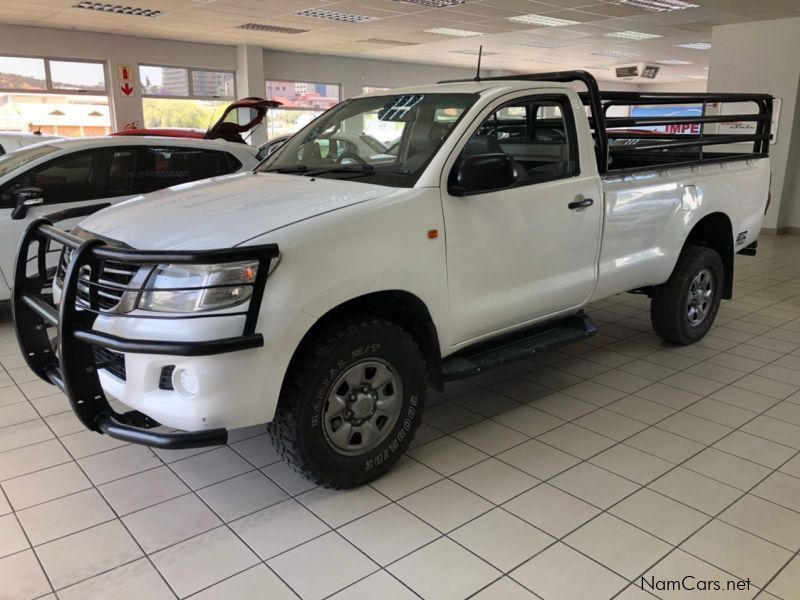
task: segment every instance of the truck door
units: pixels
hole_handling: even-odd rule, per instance
[[[562,90],[501,100],[485,110],[448,163],[443,174],[442,193],[446,231],[449,304],[454,345],[510,327],[525,324],[578,307],[588,299],[595,283],[597,258],[602,224],[602,198],[588,123],[581,105]],[[513,172],[510,178],[494,178],[491,172],[475,176],[480,166],[505,164]],[[459,185],[459,176],[473,184],[470,190]]]

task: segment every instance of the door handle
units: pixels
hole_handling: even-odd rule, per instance
[[[588,207],[593,205],[593,199],[589,198],[582,199],[573,201],[568,204],[568,208],[572,210],[584,208]]]

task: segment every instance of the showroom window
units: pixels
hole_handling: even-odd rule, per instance
[[[393,88],[388,87],[384,87],[368,86],[364,85],[366,86],[362,86],[362,94],[375,94],[388,91]]]
[[[235,72],[182,67],[147,65],[139,65],[139,72],[145,128],[165,127],[170,128],[184,128],[205,131],[220,117],[225,107],[236,99]]]
[[[292,134],[328,109],[339,103],[341,96],[341,86],[337,84],[309,82],[266,80],[266,98],[281,102],[283,106],[269,110],[267,117],[269,139],[279,136]]]
[[[29,132],[66,136],[104,135],[111,132],[111,121],[105,63],[99,61],[55,59],[37,57],[0,56],[0,131]]]

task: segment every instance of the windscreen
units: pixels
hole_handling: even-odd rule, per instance
[[[343,102],[320,116],[291,138],[263,163],[258,170],[265,172],[276,172],[318,177],[349,179],[396,187],[412,187],[426,166],[465,112],[478,98],[473,94],[402,94],[365,97]]]
[[[0,177],[2,177],[18,168],[23,166],[42,157],[63,149],[59,146],[47,144],[36,144],[7,154],[0,157]]]

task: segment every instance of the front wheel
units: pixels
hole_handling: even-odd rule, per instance
[[[388,470],[406,450],[420,423],[427,391],[426,369],[422,354],[411,336],[391,322],[371,317],[363,317],[344,322],[311,341],[294,361],[286,378],[274,420],[269,426],[273,443],[284,458],[294,469],[318,484],[336,488],[352,487],[371,481]]]
[[[703,338],[712,325],[719,308],[724,281],[724,268],[720,255],[713,249],[701,246],[690,245],[685,247],[669,280],[665,283],[654,288],[651,306],[651,322],[656,334],[669,342],[684,345],[693,343]]]

